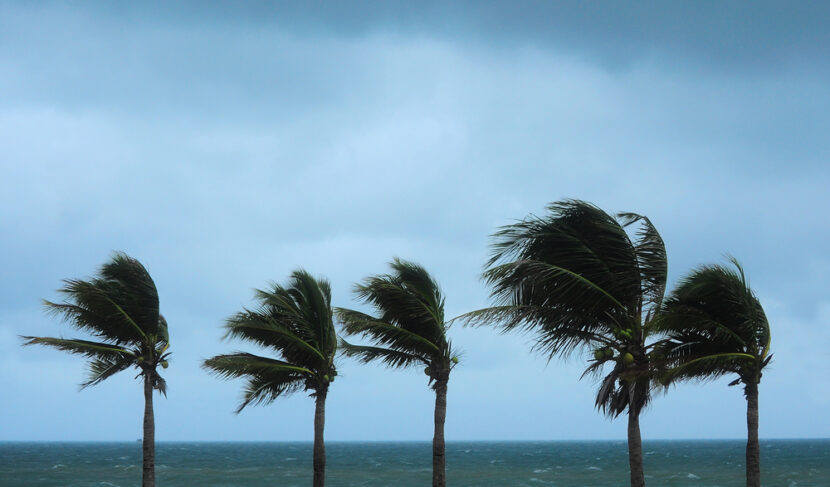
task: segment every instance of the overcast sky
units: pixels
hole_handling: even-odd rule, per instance
[[[243,383],[221,381],[199,369],[201,359],[253,346],[221,340],[223,320],[252,302],[252,291],[301,267],[332,280],[334,306],[357,307],[350,290],[354,282],[385,270],[394,256],[422,263],[442,285],[449,317],[488,305],[488,291],[479,279],[492,231],[566,197],[588,200],[611,212],[632,211],[650,216],[667,244],[671,285],[696,265],[721,262],[727,252],[741,260],[772,324],[774,361],[760,383],[760,435],[765,438],[830,437],[830,294],[830,219],[830,107],[829,4],[817,2],[640,2],[631,5],[597,2],[437,2],[303,2],[286,5],[46,3],[0,1],[0,356],[0,440],[133,440],[141,436],[142,389],[131,370],[79,393],[86,372],[82,359],[49,349],[22,348],[19,335],[81,336],[68,326],[44,314],[40,299],[55,299],[62,279],[90,276],[118,249],[145,263],[159,288],[162,311],[169,323],[174,357],[166,373],[170,393],[156,402],[157,440],[312,440],[313,400],[301,394],[234,415]],[[607,420],[593,408],[595,381],[580,378],[587,356],[551,361],[529,353],[531,337],[456,326],[449,335],[465,353],[449,384],[447,440],[549,440],[625,438],[626,420]],[[431,438],[433,395],[421,370],[388,370],[343,359],[328,399],[326,433],[328,440],[425,440]],[[643,439],[745,437],[745,399],[729,378],[710,383],[682,385],[657,398],[641,420]]]

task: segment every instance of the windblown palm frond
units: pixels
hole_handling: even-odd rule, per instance
[[[237,414],[249,404],[267,404],[282,396],[301,390],[305,387],[309,377],[313,376],[313,371],[281,361],[246,353],[237,353],[217,356],[205,361],[205,367],[213,371],[219,376],[225,378],[247,377],[248,381],[243,393],[243,401],[236,410]]]
[[[356,358],[365,364],[374,361],[379,361],[390,367],[404,367],[412,365],[422,364],[429,365],[429,359],[423,357],[418,355],[396,350],[386,348],[371,346],[357,345],[341,340],[341,345],[348,355]]]
[[[636,240],[634,244],[641,276],[641,291],[644,301],[643,306],[652,317],[658,312],[665,294],[668,269],[667,259],[664,242],[654,226],[647,217],[633,213],[620,213],[618,216],[622,221],[624,227],[639,223],[640,227],[636,232]]]

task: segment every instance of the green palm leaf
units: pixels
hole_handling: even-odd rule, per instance
[[[372,346],[354,345],[349,343],[341,339],[341,346],[344,352],[348,356],[358,358],[361,362],[366,363],[374,361],[379,361],[387,366],[397,368],[417,364],[424,364],[428,365],[429,362],[419,355],[396,350]]]

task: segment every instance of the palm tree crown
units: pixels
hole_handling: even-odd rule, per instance
[[[343,332],[348,335],[356,335],[371,338],[378,346],[355,345],[343,342],[345,353],[366,362],[378,360],[391,367],[403,367],[420,364],[425,366],[431,382],[448,379],[450,371],[454,363],[451,343],[447,338],[447,325],[444,320],[444,298],[438,285],[422,266],[396,258],[391,264],[394,273],[370,277],[355,287],[355,292],[365,303],[371,304],[379,313],[375,316],[348,309],[337,308],[337,315],[343,326]]]
[[[48,312],[61,317],[72,326],[93,336],[95,340],[69,339],[25,336],[25,345],[39,344],[90,358],[88,380],[81,384],[82,388],[97,384],[117,373],[130,367],[136,367],[149,379],[153,388],[165,393],[166,383],[156,370],[158,365],[167,366],[169,338],[166,320],[159,312],[159,300],[156,286],[146,269],[139,261],[119,252],[112,257],[111,261],[102,266],[98,276],[89,280],[67,279],[59,292],[65,296],[65,301],[58,303],[43,300]]]
[[[733,373],[739,375],[733,385],[740,383],[749,384],[759,382],[764,368],[771,360],[770,347],[771,337],[769,324],[760,302],[749,287],[743,268],[735,258],[729,258],[734,268],[718,265],[703,266],[684,278],[667,299],[658,326],[669,336],[662,348],[670,367],[661,378],[665,384],[683,380],[707,380]]]
[[[292,273],[286,287],[274,283],[270,290],[255,290],[259,306],[253,310],[246,309],[226,321],[227,338],[241,338],[276,352],[282,359],[269,358],[242,352],[217,356],[205,361],[205,368],[225,378],[247,377],[243,400],[236,412],[251,404],[269,403],[277,398],[302,390],[311,391],[312,396],[326,392],[336,373],[334,359],[338,346],[332,318],[330,282],[316,279],[304,270],[297,270]]]

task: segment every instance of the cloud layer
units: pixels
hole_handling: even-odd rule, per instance
[[[335,305],[353,306],[350,286],[397,256],[421,262],[443,285],[450,317],[487,305],[487,291],[478,279],[491,231],[563,197],[587,199],[610,211],[636,211],[650,216],[666,239],[672,282],[694,266],[719,260],[728,251],[744,264],[773,324],[775,361],[761,388],[762,437],[830,436],[830,423],[822,419],[830,399],[824,390],[830,370],[821,360],[830,341],[826,276],[830,273],[828,208],[830,92],[826,85],[827,61],[816,49],[827,34],[816,26],[824,7],[763,4],[750,13],[716,5],[689,12],[675,6],[643,10],[583,10],[528,3],[508,12],[486,3],[453,7],[436,3],[421,10],[386,3],[331,11],[282,4],[267,10],[115,5],[99,11],[63,3],[36,6],[8,3],[0,7],[0,202],[7,211],[0,212],[0,386],[14,393],[0,396],[0,440],[131,439],[140,434],[140,389],[128,374],[77,394],[84,373],[80,361],[49,350],[21,349],[17,334],[71,335],[71,330],[42,315],[38,299],[53,298],[62,278],[89,276],[116,248],[139,258],[156,278],[176,357],[167,372],[171,395],[157,406],[158,439],[304,440],[311,437],[311,400],[300,396],[232,416],[241,384],[221,382],[199,370],[200,359],[247,345],[220,342],[222,320],[250,302],[252,288],[279,281],[300,265],[333,281]],[[576,439],[625,437],[624,423],[606,421],[592,409],[594,383],[579,380],[583,357],[550,361],[529,355],[529,338],[458,327],[452,340],[467,352],[450,385],[448,439]],[[333,440],[401,440],[429,438],[432,399],[422,374],[370,368],[344,360],[330,400],[327,434]],[[743,395],[721,382],[679,387],[655,402],[642,424],[644,438],[742,437]]]

